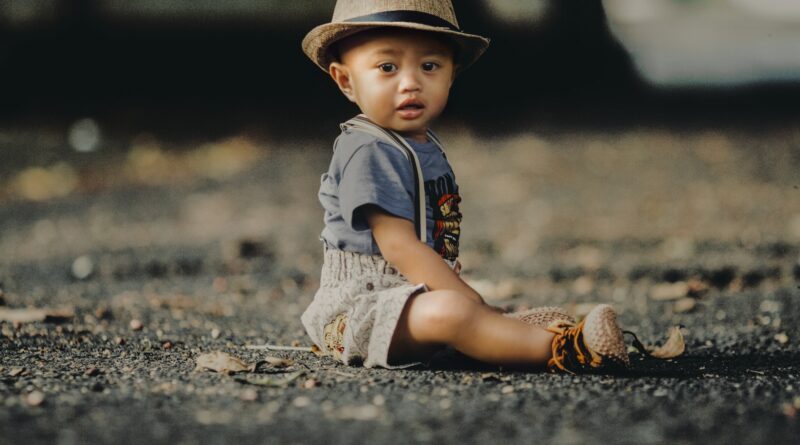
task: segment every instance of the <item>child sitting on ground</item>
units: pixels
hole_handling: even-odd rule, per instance
[[[526,313],[504,314],[486,304],[480,295],[459,277],[460,265],[457,260],[461,217],[459,187],[441,144],[428,125],[443,112],[454,77],[476,61],[489,45],[488,39],[460,31],[450,0],[391,0],[387,1],[337,0],[332,22],[314,28],[303,40],[304,53],[332,77],[343,94],[363,112],[343,125],[327,172],[322,175],[319,198],[325,210],[323,231],[324,257],[320,288],[301,319],[311,339],[322,351],[348,364],[362,361],[364,366],[401,367],[423,362],[447,345],[474,359],[497,365],[574,372],[629,363],[625,345],[612,307],[597,305],[579,325],[560,308],[538,308]]]

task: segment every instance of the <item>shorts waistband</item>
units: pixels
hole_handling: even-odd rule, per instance
[[[321,277],[321,285],[324,286],[367,276],[376,276],[385,275],[400,276],[399,271],[395,267],[391,265],[380,255],[368,255],[355,252],[342,251],[338,249],[324,246],[324,260]]]

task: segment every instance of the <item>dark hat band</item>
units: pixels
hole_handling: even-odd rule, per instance
[[[352,18],[346,20],[343,22],[407,22],[436,27],[447,28],[453,31],[461,32],[461,30],[449,22],[437,16],[419,11],[399,10],[393,11],[385,11]]]

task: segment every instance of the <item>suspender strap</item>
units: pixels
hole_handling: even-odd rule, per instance
[[[369,134],[387,142],[392,146],[399,150],[409,161],[413,174],[415,195],[414,199],[415,205],[415,229],[417,236],[423,243],[427,242],[426,203],[425,202],[424,179],[418,157],[412,147],[408,144],[404,138],[395,132],[379,126],[363,115],[359,115],[342,124],[342,129],[351,128]],[[434,141],[440,150],[444,153],[440,142],[432,132],[429,130],[427,134],[430,140]]]

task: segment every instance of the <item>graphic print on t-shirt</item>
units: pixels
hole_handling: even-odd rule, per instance
[[[433,217],[434,223],[433,236],[434,250],[447,260],[455,260],[458,255],[458,247],[460,232],[460,225],[462,218],[459,208],[461,199],[456,187],[454,178],[451,173],[447,173],[434,180],[426,181],[424,185],[427,199],[433,210]]]

